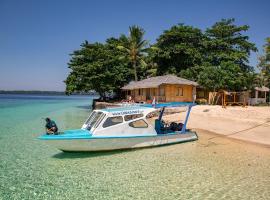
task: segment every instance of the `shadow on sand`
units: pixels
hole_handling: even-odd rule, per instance
[[[61,152],[52,156],[53,158],[62,159],[66,159],[87,158],[96,157],[107,156],[111,156],[111,155],[124,153],[133,151],[135,151],[131,149],[128,149],[124,150],[119,150],[109,151],[91,152]]]

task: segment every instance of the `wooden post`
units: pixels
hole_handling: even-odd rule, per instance
[[[221,98],[222,106],[223,108],[224,106],[224,97],[223,93],[221,94],[222,100]]]
[[[223,91],[224,99],[224,108],[226,108],[226,95],[225,91]]]
[[[246,104],[245,97],[245,93],[242,94],[244,94],[243,98],[244,102],[243,105],[245,108]]]
[[[258,91],[256,89],[255,94],[255,104],[257,104],[258,98]]]

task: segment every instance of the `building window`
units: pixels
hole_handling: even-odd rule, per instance
[[[128,121],[143,117],[143,114],[134,114],[132,115],[125,115],[124,117],[125,121]]]
[[[177,87],[176,90],[176,96],[183,96],[183,88],[181,87]]]
[[[160,86],[159,89],[159,96],[165,96],[165,87],[164,86]]]
[[[134,121],[129,123],[129,127],[130,126],[134,128],[147,128],[148,126],[148,124],[142,119],[140,120]]]
[[[104,128],[118,124],[122,123],[123,121],[123,120],[122,116],[118,116],[116,117],[108,117],[104,123],[103,124],[103,128]]]

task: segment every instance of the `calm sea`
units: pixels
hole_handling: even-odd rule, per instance
[[[198,141],[156,148],[152,148],[129,151],[118,151],[103,153],[63,153],[38,140],[37,137],[44,132],[44,117],[50,117],[55,120],[61,130],[79,128],[89,114],[92,101],[92,97],[40,96],[16,95],[0,95],[0,199],[88,199],[212,199],[270,199],[270,149],[217,137],[203,131],[198,131],[200,137]]]

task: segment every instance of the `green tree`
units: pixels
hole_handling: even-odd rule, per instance
[[[154,51],[153,60],[157,65],[157,74],[160,75],[169,73],[172,74],[179,74],[183,70],[200,65],[202,64],[203,58],[202,53],[204,49],[203,44],[204,36],[200,29],[189,26],[183,24],[179,24],[172,27],[168,30],[166,30],[161,34],[157,40],[157,43],[153,46],[157,49]]]
[[[261,82],[261,85],[265,85],[269,87],[270,87],[270,37],[266,38],[266,44],[264,46],[264,55],[260,56],[259,58],[259,62],[258,67],[260,70],[260,74],[259,74]]]
[[[129,36],[127,37],[123,35],[121,37],[122,44],[118,46],[118,49],[122,50],[128,53],[128,57],[130,61],[132,64],[134,76],[134,80],[138,82],[138,71],[139,63],[141,67],[146,67],[146,64],[144,60],[145,58],[145,53],[146,49],[147,41],[143,39],[145,32],[142,28],[139,27],[134,25],[134,26],[129,27]]]
[[[209,62],[215,66],[219,66],[223,62],[231,61],[241,68],[241,70],[246,71],[252,71],[253,67],[249,66],[249,56],[252,51],[256,52],[257,50],[255,44],[250,42],[248,36],[242,33],[248,31],[249,27],[248,25],[238,26],[234,24],[235,20],[233,19],[222,19],[221,21],[217,22],[210,28],[206,29],[206,35],[208,39],[206,41],[206,52],[205,50],[207,60],[205,60]]]
[[[232,62],[222,62],[220,66],[214,66],[209,63],[208,64],[198,68],[197,70],[199,71],[197,80],[199,84],[203,86],[207,89],[211,91],[217,91],[221,89],[230,90],[235,90],[237,91],[245,89],[251,89],[253,85],[253,81],[255,77],[255,73],[251,72],[244,72],[240,70],[239,66]]]
[[[203,60],[197,67],[192,67],[182,71],[180,74],[184,77],[199,81],[198,82],[203,86],[207,88],[211,87],[212,90],[222,89],[233,90],[239,90],[248,89],[253,86],[254,72],[253,67],[249,65],[249,56],[252,51],[257,51],[255,44],[250,42],[248,37],[242,33],[245,32],[250,28],[246,25],[242,26],[238,26],[234,24],[234,19],[223,19],[219,22],[215,23],[212,27],[207,29],[203,41]],[[222,74],[215,82],[210,70],[212,68],[213,74]],[[213,83],[214,85],[210,84],[208,83]]]
[[[111,38],[106,41],[106,44],[96,43],[90,44],[86,41],[81,45],[81,49],[74,51],[71,55],[71,59],[68,64],[71,71],[66,80],[66,93],[69,94],[73,92],[94,90],[99,93],[102,99],[105,97],[107,92],[119,92],[120,88],[131,79],[131,74],[128,60],[119,58],[123,56],[123,52],[119,51],[117,47],[120,43],[119,39]]]

